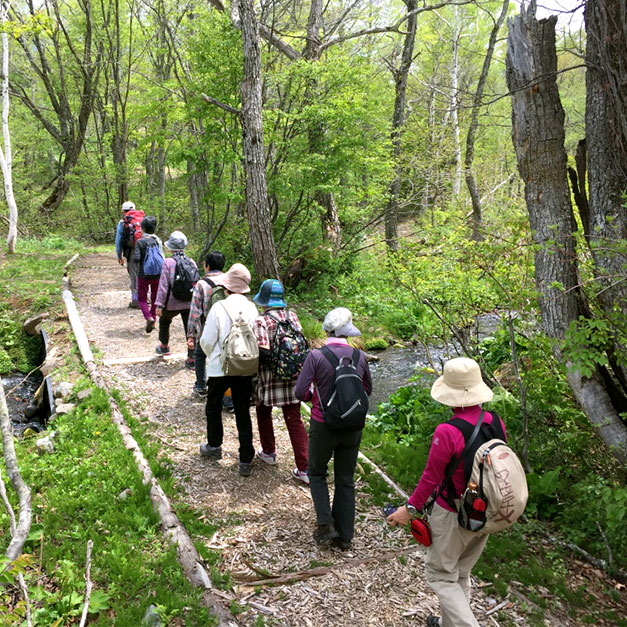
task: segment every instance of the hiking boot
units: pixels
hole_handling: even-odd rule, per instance
[[[316,543],[321,544],[328,544],[336,538],[337,538],[339,534],[335,528],[333,522],[325,525],[318,525],[316,529],[313,534],[313,538]]]
[[[308,473],[305,471],[300,471],[296,468],[292,470],[292,477],[298,481],[299,481],[307,485],[310,483]]]
[[[350,550],[351,546],[351,542],[337,537],[332,540],[332,544],[333,546],[342,550]]]
[[[244,477],[250,476],[250,475],[252,471],[252,463],[239,462],[239,474]]]
[[[440,627],[441,625],[441,619],[438,617],[434,615],[429,615],[426,622],[426,626],[429,627]]]
[[[200,447],[200,455],[208,459],[216,461],[220,460],[222,457],[221,447],[213,447],[208,444],[202,444]]]
[[[154,330],[155,326],[155,319],[151,318],[147,320],[145,329],[146,333],[150,333]]]
[[[194,358],[186,358],[184,366],[186,370],[194,371],[195,369],[195,363]]]
[[[128,305],[128,308],[139,309],[139,302],[136,300],[131,300]]]
[[[257,452],[257,456],[260,460],[269,465],[276,465],[277,461],[277,457],[276,453],[267,454],[263,452],[263,449],[259,449]]]
[[[194,385],[192,392],[192,396],[195,398],[202,400],[206,399],[208,391],[207,387],[199,388],[195,386]]]
[[[158,355],[163,355],[161,356],[170,355],[170,350],[169,346],[164,346],[160,344],[156,346],[155,351]]]

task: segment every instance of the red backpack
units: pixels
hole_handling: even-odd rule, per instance
[[[122,244],[124,249],[128,250],[132,250],[137,242],[142,236],[141,223],[145,215],[143,211],[135,210],[126,211],[123,218],[123,231]]]

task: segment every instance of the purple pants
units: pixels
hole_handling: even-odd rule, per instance
[[[148,279],[141,277],[137,277],[137,290],[139,306],[146,320],[155,319],[156,303],[156,299],[159,283],[159,278],[152,279]],[[151,304],[149,309],[147,302],[148,293],[149,289],[151,294],[150,296]]]
[[[300,415],[300,402],[298,403],[281,406],[284,418],[293,449],[296,465],[299,471],[304,472],[308,471],[308,436]],[[268,454],[275,453],[275,440],[272,419],[272,408],[261,404],[256,406],[257,421],[260,440],[262,446],[263,452]]]

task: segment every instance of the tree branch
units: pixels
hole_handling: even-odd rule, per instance
[[[241,114],[240,110],[235,108],[207,95],[203,93],[200,94],[202,98],[209,103],[219,107],[228,112],[239,117]]]

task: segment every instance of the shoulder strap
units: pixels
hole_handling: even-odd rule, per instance
[[[319,349],[322,354],[331,364],[336,369],[340,362],[339,359],[332,350],[325,345]]]
[[[217,285],[214,281],[207,276],[204,276],[202,280],[209,284],[212,289],[214,289]]]
[[[353,350],[353,354],[352,358],[353,366],[357,371],[358,367],[360,359],[360,353],[359,349],[355,348]]]
[[[452,483],[452,478],[459,465],[465,458],[472,447],[482,427],[485,412],[482,408],[478,421],[469,437],[464,433],[465,427],[461,428],[457,421],[462,422],[471,427],[468,422],[460,419],[452,419],[447,422],[460,430],[464,436],[465,442],[465,446],[460,456],[456,458],[452,458],[446,468],[444,479],[432,496],[434,503],[446,488],[446,501],[451,507],[455,508],[454,497],[454,487]]]

